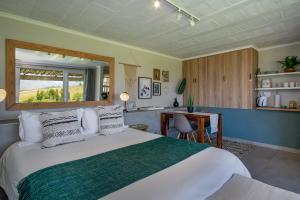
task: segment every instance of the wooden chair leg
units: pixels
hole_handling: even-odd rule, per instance
[[[188,141],[190,140],[190,137],[188,133],[186,133],[187,142]]]
[[[180,139],[181,133],[180,131],[177,136],[177,139]]]
[[[196,141],[197,143],[194,133],[192,133],[192,137],[195,143]]]
[[[212,144],[212,141],[207,130],[207,128],[205,131],[208,138],[210,144]]]

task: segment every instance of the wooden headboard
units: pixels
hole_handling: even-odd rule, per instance
[[[5,150],[12,144],[20,140],[19,135],[19,123],[17,119],[12,119],[14,120],[0,120],[0,157],[1,157]]]

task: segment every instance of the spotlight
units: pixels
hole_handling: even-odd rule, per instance
[[[160,7],[161,6],[161,2],[159,0],[155,0],[153,3],[153,5],[156,9]]]
[[[182,14],[181,9],[178,9],[177,16],[177,20],[180,21],[182,17]]]
[[[193,28],[195,26],[195,22],[193,18],[194,17],[191,17],[190,24]]]

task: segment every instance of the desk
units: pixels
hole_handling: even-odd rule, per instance
[[[175,114],[184,114],[187,118],[188,120],[195,121],[198,123],[198,131],[197,139],[199,143],[204,143],[205,129],[205,122],[210,120],[210,117],[207,115],[201,115],[201,113],[194,113],[182,112],[178,112],[174,111],[176,112],[162,112],[161,115],[161,133],[166,136],[168,135],[169,123],[169,119]],[[217,146],[218,148],[222,148],[222,115],[223,114],[219,113],[218,122],[217,142]]]

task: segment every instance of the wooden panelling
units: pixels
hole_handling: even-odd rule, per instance
[[[234,52],[229,52],[224,54],[223,71],[223,85],[222,83],[223,89],[223,107],[230,108],[240,108],[242,103],[241,102],[241,90],[242,92],[241,84],[243,81],[241,77],[241,51],[232,51]]]
[[[217,54],[219,55],[215,55],[207,57],[207,67],[206,84],[207,82],[206,89],[206,102],[207,106],[212,107],[223,107],[223,80],[224,78],[223,73],[223,69],[224,55],[222,54]]]
[[[207,58],[205,57],[198,59],[198,69],[197,76],[198,74],[196,81],[196,86],[197,92],[196,94],[198,95],[197,100],[197,105],[202,106],[206,106],[206,98],[205,98],[207,91],[206,81],[207,65]]]
[[[187,102],[188,95],[191,94],[195,97],[195,105],[214,107],[239,108],[252,109],[255,105],[255,97],[254,90],[255,86],[254,75],[257,68],[258,56],[257,51],[252,48],[240,50],[210,56],[197,59],[189,60],[183,62],[183,71],[184,77],[188,77],[191,81],[187,81],[187,86],[184,95],[184,101]]]

